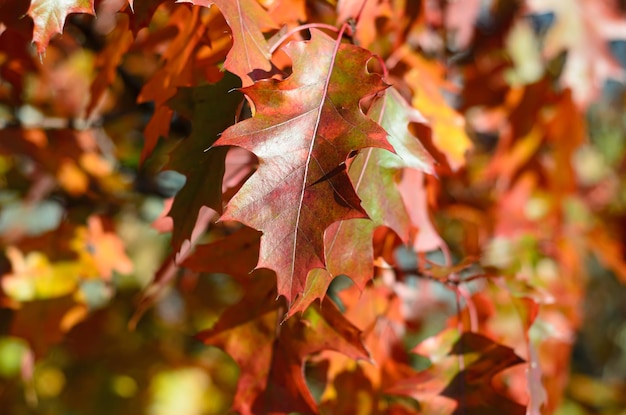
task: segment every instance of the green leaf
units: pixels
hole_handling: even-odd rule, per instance
[[[185,184],[175,197],[169,214],[174,220],[172,244],[177,251],[184,241],[190,237],[196,223],[198,213],[202,206],[207,206],[218,212],[222,212],[222,183],[225,167],[225,159],[228,149],[224,147],[211,147],[220,133],[234,122],[237,109],[243,98],[242,94],[233,88],[241,86],[239,78],[227,72],[222,80],[215,84],[191,88],[180,88],[176,96],[169,101],[170,106],[184,116],[192,120],[192,133],[171,151],[169,161],[166,168],[175,170],[185,175],[187,179]]]

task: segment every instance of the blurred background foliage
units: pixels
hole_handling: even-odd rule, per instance
[[[225,353],[194,340],[194,334],[211,326],[225,308],[239,300],[242,294],[236,281],[223,274],[195,274],[181,270],[155,303],[138,319],[140,293],[146,288],[169,252],[169,236],[150,226],[162,213],[165,201],[181,187],[184,179],[174,172],[161,172],[170,145],[165,141],[141,167],[139,161],[143,142],[141,137],[153,110],[152,103],[136,104],[140,89],[160,66],[160,46],[141,44],[167,25],[168,11],[162,7],[156,13],[149,28],[139,33],[136,45],[123,58],[112,87],[88,129],[81,120],[98,67],[98,59],[116,22],[85,15],[71,15],[62,36],[54,38],[40,62],[28,39],[8,30],[0,34],[0,126],[0,238],[4,247],[0,265],[2,295],[0,302],[0,410],[4,414],[117,414],[184,415],[221,414],[229,409],[238,377],[238,367]],[[586,262],[588,275],[582,324],[577,332],[567,392],[558,414],[626,415],[626,287],[598,261],[590,257]],[[590,141],[577,151],[572,164],[581,182],[598,206],[571,208],[574,216],[594,215],[612,225],[626,247],[626,110],[626,89],[622,83],[608,80],[586,113]],[[500,52],[507,63],[506,81],[509,85],[537,83],[544,73],[536,44],[554,21],[554,14],[532,15],[509,32]],[[406,348],[444,328],[446,318],[455,315],[451,294],[433,283],[415,282],[432,285],[441,311],[410,333]],[[484,169],[493,155],[497,136],[475,130],[472,136],[478,150],[469,156],[467,174]],[[550,274],[553,265],[539,256],[535,241],[526,239],[515,246],[496,245],[500,261],[504,250]],[[466,231],[442,210],[435,219],[454,252],[467,251]],[[174,139],[188,136],[191,125],[175,116],[169,133]],[[609,46],[615,58],[626,68],[626,41],[614,41]],[[453,190],[468,183],[458,176],[450,176],[444,187]],[[498,26],[498,16],[485,15],[478,22],[488,28]],[[540,197],[527,201],[529,211],[543,209]],[[558,72],[565,56],[558,55],[548,64]],[[315,396],[316,375],[312,369],[309,378]],[[458,105],[471,117],[471,102]],[[464,57],[452,55],[449,59],[462,61]],[[332,286],[340,291],[340,281]]]

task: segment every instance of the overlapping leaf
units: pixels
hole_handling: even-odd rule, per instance
[[[395,88],[390,88],[372,106],[369,113],[370,117],[378,122],[389,133],[388,139],[397,154],[379,148],[369,148],[361,152],[350,164],[349,175],[370,219],[355,219],[333,223],[325,234],[326,270],[316,270],[311,273],[302,297],[289,313],[294,313],[302,310],[315,299],[323,296],[328,285],[333,277],[342,274],[347,275],[362,289],[373,276],[373,253],[372,238],[375,229],[380,226],[386,226],[393,230],[406,242],[413,227],[401,196],[397,188],[398,172],[403,168],[415,169],[429,173],[434,172],[432,159],[419,140],[408,131],[409,122],[424,122],[419,112],[410,107]],[[423,186],[422,182],[416,182],[414,186]]]
[[[178,250],[184,241],[190,237],[195,225],[199,210],[203,206],[207,206],[218,212],[222,212],[222,181],[225,169],[225,159],[227,151],[225,147],[210,148],[221,132],[234,123],[237,109],[243,98],[241,93],[232,90],[241,85],[238,78],[232,74],[226,73],[223,79],[216,84],[193,88],[180,88],[178,94],[168,103],[181,114],[194,121],[191,135],[170,152],[170,159],[167,167],[185,175],[187,179],[185,184],[176,196],[169,214],[174,220],[172,242],[174,249]]]
[[[360,340],[360,331],[349,322],[330,301],[311,307],[303,315],[301,320],[293,318],[280,326],[280,311],[285,306],[283,301],[276,301],[275,280],[270,276],[259,271],[240,302],[227,310],[213,328],[200,333],[198,337],[207,344],[214,345],[223,349],[235,360],[241,370],[237,391],[233,403],[233,408],[244,415],[262,413],[287,413],[295,411],[308,414],[317,412],[315,403],[306,385],[304,375],[304,361],[310,354],[326,350],[335,350],[355,359],[368,359],[368,354]]]
[[[166,105],[167,101],[175,95],[178,87],[188,87],[194,84],[193,73],[194,54],[206,41],[205,36],[207,28],[205,23],[211,19],[212,15],[201,15],[200,8],[179,7],[171,15],[168,26],[163,29],[167,37],[172,31],[176,35],[169,43],[162,55],[163,66],[157,70],[143,87],[138,98],[138,102],[155,101],[155,110],[144,131],[145,141],[141,156],[143,162],[153,151],[160,137],[166,137],[169,132],[170,124],[173,113],[172,109]]]
[[[327,227],[336,221],[366,216],[347,174],[345,163],[351,152],[367,147],[392,149],[382,128],[363,114],[359,106],[361,99],[383,90],[385,86],[379,75],[367,73],[366,64],[371,57],[370,52],[354,46],[340,45],[335,52],[336,42],[321,32],[313,30],[311,40],[306,42],[292,42],[284,49],[293,61],[293,74],[284,81],[270,80],[259,82],[243,90],[253,103],[256,110],[254,117],[227,129],[215,145],[240,146],[256,154],[259,159],[259,168],[227,205],[222,220],[236,220],[263,232],[258,267],[273,269],[278,275],[278,294],[286,297],[289,302],[304,289],[307,274],[311,269],[325,267],[323,235]]]
[[[326,234],[327,269],[334,275],[344,274],[349,275],[361,289],[373,275],[373,264],[372,239],[375,228],[384,225],[395,231],[400,238],[406,242],[411,228],[409,216],[397,187],[397,172],[403,168],[411,168],[430,173],[434,172],[432,159],[423,147],[418,139],[409,132],[408,125],[411,121],[423,121],[419,113],[408,105],[394,88],[387,90],[384,97],[375,102],[370,112],[371,117],[379,121],[389,134],[389,140],[395,150],[396,154],[380,149],[370,148],[359,154],[350,167],[350,176],[355,185],[357,193],[363,201],[363,206],[371,220],[354,220],[340,222],[332,225]],[[422,185],[415,182],[416,187]]]
[[[484,336],[470,332],[463,333],[459,338],[453,329],[448,331],[417,346],[416,351],[422,352],[426,349],[431,349],[433,365],[413,378],[404,380],[394,387],[389,392],[413,397],[423,404],[422,409],[424,414],[444,414],[455,415],[468,414],[472,415],[495,414],[525,415],[525,407],[499,394],[491,383],[493,377],[502,370],[523,362],[511,348],[499,344]],[[448,347],[448,355],[443,355]],[[461,363],[465,367],[458,367]]]

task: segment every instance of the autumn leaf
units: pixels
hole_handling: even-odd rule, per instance
[[[284,300],[275,301],[276,295],[274,278],[265,272],[258,272],[241,301],[225,311],[222,317],[214,327],[199,334],[198,338],[208,344],[220,347],[230,355],[240,367],[241,372],[232,408],[244,415],[260,413],[284,413],[296,411],[303,413],[317,413],[316,405],[306,385],[304,375],[304,362],[309,355],[325,350],[334,350],[345,354],[354,359],[367,359],[368,355],[360,341],[360,331],[345,319],[334,304],[328,301],[310,308],[303,314],[301,319],[292,318],[280,325],[282,315],[279,310],[284,310]]]
[[[424,115],[433,131],[433,143],[439,150],[443,152],[452,170],[458,170],[465,162],[465,154],[472,146],[471,142],[465,131],[465,118],[447,103],[441,90],[447,83],[444,78],[441,67],[410,51],[400,49],[399,55],[411,68],[405,76],[406,81],[414,90],[412,105]]]
[[[193,253],[183,261],[181,265],[197,272],[204,272],[225,273],[230,275],[239,280],[250,278],[249,274],[256,264],[258,257],[259,243],[260,235],[258,231],[245,227],[234,233],[216,241],[205,244],[198,245]]]
[[[11,263],[12,272],[4,275],[0,280],[2,291],[11,298],[18,301],[27,301],[59,297],[70,294],[76,290],[79,283],[80,263],[67,261],[54,263],[50,263],[47,257],[40,252],[30,252],[25,256],[17,247],[9,246],[5,254]]]
[[[72,248],[78,253],[80,262],[82,263],[81,271],[81,275],[86,278],[100,277],[106,280],[111,280],[114,271],[124,274],[132,273],[133,265],[124,250],[124,246],[121,240],[117,234],[108,230],[104,229],[102,218],[98,216],[94,215],[88,218],[88,227],[81,227],[76,230],[76,235],[71,244]]]
[[[195,225],[199,210],[203,206],[207,206],[218,212],[222,212],[222,181],[225,169],[225,159],[228,149],[224,147],[211,147],[221,132],[234,123],[238,107],[243,99],[242,94],[234,90],[241,85],[239,78],[227,72],[219,83],[193,88],[180,88],[176,96],[167,103],[181,115],[192,120],[192,131],[190,136],[182,140],[170,153],[166,168],[177,171],[186,176],[185,184],[176,195],[169,214],[174,220],[172,239],[173,248],[177,251],[185,240],[190,238]]]
[[[474,415],[497,414],[525,415],[526,411],[525,407],[499,394],[492,385],[491,380],[498,373],[505,369],[523,362],[511,348],[501,345],[482,335],[466,331],[459,338],[454,329],[449,329],[438,336],[430,339],[417,346],[416,352],[431,350],[432,366],[411,379],[404,379],[387,392],[410,396],[425,404],[422,408],[424,414]],[[449,405],[449,399],[456,401],[456,405]],[[445,349],[449,350],[446,355],[442,353]]]
[[[271,70],[269,47],[261,31],[276,28],[276,24],[263,8],[254,0],[177,0],[178,4],[184,2],[209,7],[214,4],[218,7],[232,31],[233,43],[232,49],[228,54],[224,65],[226,69],[240,77],[244,86],[247,86],[259,78],[253,74],[256,70],[267,71]]]
[[[288,316],[303,311],[316,299],[323,299],[330,283],[335,276],[342,274],[349,276],[362,290],[373,275],[373,255],[372,240],[374,229],[385,224],[406,240],[409,231],[408,218],[396,186],[395,177],[401,167],[413,167],[432,172],[432,160],[420,143],[407,129],[409,120],[421,120],[418,112],[410,108],[394,88],[390,88],[371,108],[369,115],[380,123],[389,133],[388,139],[396,151],[397,156],[385,150],[371,148],[365,150],[350,163],[349,174],[357,192],[370,219],[354,219],[333,223],[325,233],[326,258],[327,264],[326,269],[314,269],[308,275],[304,291],[299,295],[289,311]],[[381,195],[385,195],[384,201],[389,201],[391,205],[381,204]]]
[[[40,358],[46,356],[52,346],[62,341],[65,331],[62,322],[76,305],[76,300],[70,295],[61,296],[61,297],[42,299],[27,302],[21,305],[20,309],[15,311],[15,315],[10,324],[10,334],[27,340],[36,357]],[[37,327],[37,330],[33,330],[32,327]]]
[[[325,291],[333,277],[342,274],[349,276],[361,290],[373,276],[373,233],[378,226],[387,226],[407,243],[411,228],[407,211],[397,185],[399,180],[398,173],[403,168],[415,169],[429,173],[434,173],[433,160],[417,138],[411,134],[408,128],[410,122],[424,122],[419,112],[409,106],[396,89],[391,86],[372,106],[368,115],[379,123],[388,133],[388,140],[397,154],[381,149],[369,148],[359,153],[350,164],[349,174],[369,219],[354,219],[333,223],[325,233],[326,270],[315,270],[310,273],[303,293],[289,313],[300,311],[317,298],[323,298]]]
[[[401,314],[402,301],[391,289],[380,280],[376,280],[362,290],[354,285],[339,292],[338,296],[345,310],[343,315],[363,332],[363,340],[371,358],[370,362],[363,361],[355,362],[346,356],[332,352],[322,352],[317,359],[328,362],[327,383],[321,398],[321,407],[332,413],[340,413],[352,400],[359,409],[371,412],[366,409],[368,404],[380,407],[391,398],[385,391],[401,379],[415,374],[409,365],[409,356],[401,342],[406,329],[405,322]],[[360,393],[359,385],[366,386],[373,390],[369,402],[356,402]],[[351,390],[341,389],[350,380],[356,384]]]
[[[367,73],[366,64],[372,55],[365,50],[351,45],[340,45],[335,53],[336,42],[319,31],[313,29],[311,41],[293,42],[284,48],[293,61],[293,74],[284,81],[265,80],[243,90],[253,103],[256,110],[254,117],[237,124],[225,131],[216,144],[240,146],[256,154],[259,160],[259,168],[227,205],[222,220],[236,220],[263,232],[258,268],[264,267],[276,271],[278,278],[278,294],[286,297],[289,302],[304,289],[307,274],[311,269],[324,267],[323,233],[335,221],[366,216],[347,174],[344,163],[351,152],[367,147],[378,147],[392,150],[381,127],[364,115],[358,104],[365,97],[376,93],[386,88],[379,75]],[[316,63],[315,67],[310,65],[312,58]]]
[[[408,241],[410,229],[410,219],[397,186],[399,181],[398,172],[402,169],[414,169],[430,173],[434,172],[432,159],[423,147],[418,139],[409,132],[408,128],[410,121],[423,121],[419,113],[410,107],[395,89],[389,88],[383,97],[375,102],[369,115],[388,131],[388,139],[396,154],[381,149],[369,148],[358,155],[350,166],[350,175],[358,195],[362,199],[364,208],[371,220],[367,221],[358,219],[333,224],[326,233],[327,259],[327,269],[334,275],[345,274],[351,277],[359,287],[363,288],[366,282],[373,276],[373,264],[372,239],[375,228],[384,225],[391,229],[404,241]]]
[[[31,0],[31,4],[27,14],[32,18],[34,23],[33,42],[36,44],[38,53],[43,54],[52,36],[62,33],[65,20],[68,14],[75,13],[83,13],[95,15],[94,4],[94,0]]]
[[[110,39],[105,49],[97,56],[96,65],[99,69],[94,80],[91,85],[91,94],[89,102],[86,109],[86,113],[89,117],[96,108],[107,89],[113,82],[115,78],[118,66],[121,62],[123,57],[133,43],[134,39],[129,29],[129,18],[122,14],[118,14],[118,20],[115,28],[110,35]]]

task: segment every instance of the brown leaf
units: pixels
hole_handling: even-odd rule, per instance
[[[206,244],[198,245],[193,253],[180,264],[196,272],[213,272],[225,273],[230,275],[237,279],[250,279],[249,275],[258,261],[258,256],[260,233],[250,228],[244,227],[238,231],[214,242]]]
[[[354,359],[367,359],[368,355],[360,340],[360,331],[345,319],[333,303],[329,301],[311,307],[303,314],[301,319],[291,318],[280,326],[281,312],[284,308],[284,300],[275,301],[276,294],[274,277],[258,271],[243,299],[239,303],[224,311],[223,316],[214,327],[199,334],[199,338],[207,344],[219,347],[228,353],[240,367],[241,372],[232,409],[244,414],[271,413],[287,413],[295,411],[308,414],[317,413],[316,405],[306,385],[304,378],[304,362],[309,355],[325,350],[334,350],[345,354]]]
[[[410,396],[425,404],[424,414],[474,415],[491,414],[496,415],[500,414],[523,415],[527,412],[525,407],[497,393],[491,382],[494,375],[507,368],[523,362],[510,348],[499,344],[484,336],[470,332],[463,333],[460,337],[451,329],[434,338],[429,339],[428,349],[433,350],[438,349],[432,357],[433,365],[413,378],[403,380],[387,392],[391,393]],[[456,407],[448,405],[447,410],[442,410],[445,401],[440,397],[455,399]],[[423,345],[418,345],[416,351],[424,350]],[[441,350],[449,350],[444,356]],[[435,405],[438,401],[440,408]]]

